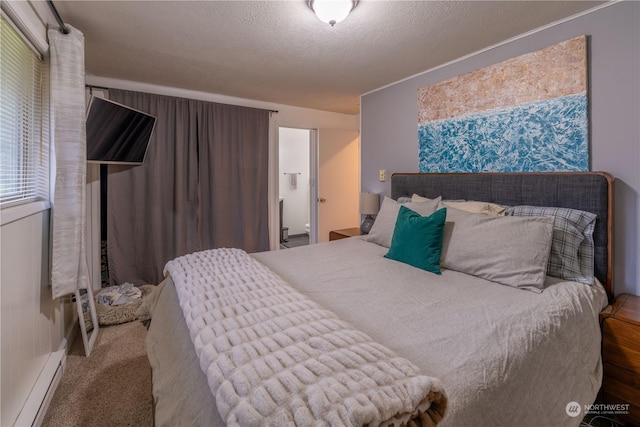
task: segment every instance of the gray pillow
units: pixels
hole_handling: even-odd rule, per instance
[[[549,217],[491,217],[448,208],[445,226],[440,267],[465,273],[513,287],[542,292],[544,285],[553,232],[553,219]]]
[[[423,216],[430,215],[438,209],[441,198],[434,199],[423,202],[413,202],[401,204],[390,198],[385,196],[382,203],[380,210],[377,215],[374,223],[369,233],[364,240],[389,248],[390,246],[400,206],[405,206]]]
[[[520,216],[548,216],[554,219],[554,226],[552,243],[547,272],[550,276],[592,285],[595,279],[594,268],[594,246],[593,233],[596,219],[596,215],[592,213],[574,209],[555,207],[515,206],[507,208],[507,215]]]

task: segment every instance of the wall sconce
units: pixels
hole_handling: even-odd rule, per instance
[[[380,199],[378,193],[360,193],[359,200],[359,210],[361,214],[366,216],[362,222],[360,227],[361,233],[368,234],[374,222],[373,216],[379,212],[379,204]]]
[[[308,5],[320,20],[333,26],[337,23],[343,21],[356,6],[359,0],[308,0]]]

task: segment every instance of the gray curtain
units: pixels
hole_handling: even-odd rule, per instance
[[[222,247],[235,247],[251,252],[269,250],[268,211],[268,152],[269,112],[265,110],[120,90],[109,89],[110,99],[156,116],[157,121],[144,164],[139,166],[109,165],[107,188],[107,250],[111,283],[159,283],[162,279],[162,270],[166,262],[175,257],[199,250]]]

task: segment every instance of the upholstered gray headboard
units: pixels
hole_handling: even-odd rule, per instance
[[[594,232],[595,258],[595,275],[604,286],[611,300],[613,298],[612,267],[612,254],[613,220],[612,216],[613,196],[613,178],[609,174],[602,172],[551,172],[547,173],[396,173],[391,176],[391,195],[395,200],[399,197],[411,197],[413,193],[432,198],[440,196],[444,199],[459,199],[483,201],[512,206],[519,205],[549,206],[573,208],[594,213],[597,217]]]

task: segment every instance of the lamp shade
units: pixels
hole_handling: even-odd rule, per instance
[[[355,6],[358,1],[350,0],[309,0],[308,3],[311,8],[319,19],[323,22],[330,24],[332,26],[344,20]]]
[[[378,193],[361,193],[359,197],[359,210],[361,214],[366,215],[373,215],[378,213],[379,209],[379,204],[380,198]]]

